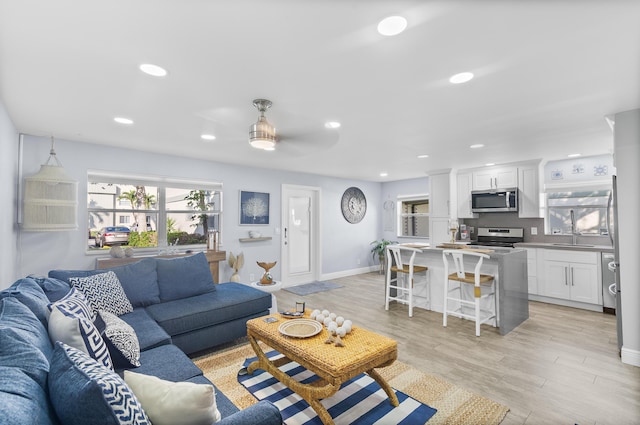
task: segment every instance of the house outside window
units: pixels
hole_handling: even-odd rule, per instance
[[[429,199],[428,195],[420,195],[409,198],[402,198],[398,200],[398,237],[429,238]]]
[[[207,232],[212,231],[220,232],[219,240],[221,241],[222,219],[222,183],[194,181],[138,176],[117,176],[102,172],[89,172],[87,190],[88,229],[92,237],[102,228],[110,226],[127,226],[130,231],[127,245],[135,249],[156,248],[166,248],[170,245],[185,247],[192,246],[200,248],[207,243]],[[88,245],[90,251],[100,249],[97,241],[90,239]]]
[[[606,189],[586,189],[571,191],[554,191],[546,193],[547,216],[545,222],[547,226],[546,233],[556,235],[571,235],[571,210],[574,214],[576,231],[583,235],[608,235],[607,224],[608,205],[610,190]]]

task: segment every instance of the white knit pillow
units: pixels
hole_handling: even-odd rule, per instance
[[[153,376],[141,374],[125,370],[124,375],[125,382],[132,390],[147,415],[154,425],[174,425],[178,423],[185,425],[209,425],[220,420],[221,416],[216,406],[215,391],[213,385],[199,384],[188,382],[171,382]]]

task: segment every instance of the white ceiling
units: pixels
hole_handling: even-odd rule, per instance
[[[470,167],[534,159],[562,159],[572,153],[591,155],[612,152],[612,133],[604,116],[640,107],[640,1],[429,1],[171,0],[103,1],[43,0],[0,0],[0,95],[16,128],[23,133],[234,163],[374,181],[396,180],[424,176],[427,170]],[[248,146],[248,128],[259,116],[251,101],[262,96],[274,102],[266,117],[285,139],[275,152],[259,151]],[[375,29],[379,20],[390,15],[403,15],[408,21],[407,31],[395,37],[380,36]],[[164,66],[170,74],[158,79],[139,72],[142,62]],[[477,76],[467,84],[451,85],[448,77],[466,70]],[[328,119],[342,122],[341,129],[329,131],[322,126]],[[130,127],[113,122],[115,116],[126,116],[136,121]],[[217,135],[212,143],[199,139],[204,132]],[[482,150],[468,149],[474,143],[486,144]]]

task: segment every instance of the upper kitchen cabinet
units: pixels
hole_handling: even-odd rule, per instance
[[[487,190],[518,187],[518,168],[514,166],[510,166],[506,167],[489,167],[472,173],[472,190]]]
[[[540,207],[540,185],[539,160],[537,162],[525,165],[518,166],[518,183],[519,195],[518,204],[519,202],[518,214],[520,218],[539,218],[544,217]]]
[[[457,175],[457,218],[476,218],[477,214],[473,213],[471,209],[472,206],[470,193],[472,189],[472,172],[462,172]]]

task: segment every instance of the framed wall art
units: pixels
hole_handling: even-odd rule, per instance
[[[240,190],[240,205],[239,209],[240,213],[240,225],[269,225],[269,208],[270,194],[261,192],[244,191]]]

